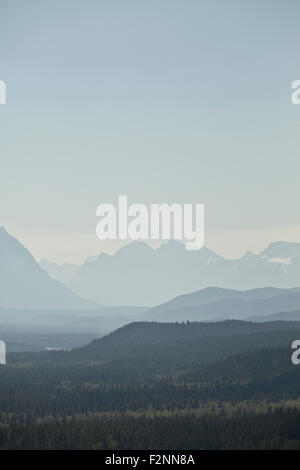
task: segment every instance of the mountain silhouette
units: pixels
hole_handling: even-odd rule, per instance
[[[231,289],[246,290],[270,286],[278,288],[288,288],[300,286],[300,244],[292,244],[285,242],[280,242],[272,244],[259,255],[248,251],[245,255],[238,259],[227,259],[206,248],[198,251],[186,251],[182,243],[175,241],[170,241],[155,250],[143,242],[134,242],[122,248],[113,256],[102,253],[97,257],[84,263],[81,267],[77,269],[72,279],[66,284],[79,295],[107,305],[144,305],[153,306],[168,301],[176,296],[213,286]]]
[[[229,319],[251,319],[258,315],[263,321],[263,316],[271,315],[280,312],[290,312],[297,309],[300,304],[300,288],[283,289],[269,288],[265,288],[243,291],[213,287],[203,289],[199,291],[179,296],[166,303],[154,307],[141,315],[141,319],[149,321],[169,322],[180,321],[211,321]],[[283,320],[285,315],[281,314],[278,319]]]
[[[53,279],[39,266],[30,253],[18,240],[7,233],[5,229],[1,226],[0,231],[0,308],[52,309],[95,308],[96,304],[90,301],[84,300],[74,293],[63,284]]]
[[[46,259],[42,259],[39,261],[39,265],[54,279],[58,280],[59,282],[66,283],[70,281],[72,279],[79,268],[79,266],[73,264],[67,263],[65,263],[60,265],[53,262],[49,261]]]

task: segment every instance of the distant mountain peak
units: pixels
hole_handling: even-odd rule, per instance
[[[95,303],[84,300],[70,290],[63,284],[49,277],[48,273],[40,267],[28,249],[23,246],[16,238],[7,233],[3,226],[0,231],[0,306],[8,308],[44,309],[55,308],[67,309],[74,308],[92,308],[97,307]]]
[[[249,250],[247,250],[244,255],[243,255],[241,259],[244,260],[248,260],[257,259],[258,257],[258,255],[253,252]]]
[[[292,262],[296,258],[300,261],[300,243],[296,242],[277,241],[269,244],[267,248],[260,253],[261,257],[269,259],[287,259],[291,258]]]

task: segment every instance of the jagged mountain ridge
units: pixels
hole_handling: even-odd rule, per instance
[[[198,251],[186,251],[182,242],[171,241],[155,250],[142,242],[135,242],[122,248],[113,256],[102,253],[96,259],[87,261],[77,271],[72,279],[67,285],[75,292],[80,295],[108,305],[147,305],[152,306],[168,301],[176,296],[212,286],[230,289],[246,290],[263,287],[289,288],[300,286],[300,244],[284,242],[277,242],[272,244],[260,254],[248,252],[241,258],[232,260],[224,258],[205,247]]]

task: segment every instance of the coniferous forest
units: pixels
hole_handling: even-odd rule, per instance
[[[0,417],[0,449],[194,449],[300,449],[300,369],[291,362],[291,343],[300,333],[300,324],[296,322],[273,322],[258,324],[240,321],[226,321],[215,323],[132,323],[81,348],[70,351],[52,351],[20,353],[9,353],[7,366],[1,366]]]

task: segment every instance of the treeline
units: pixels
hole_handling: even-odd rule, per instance
[[[127,450],[135,449],[208,450],[233,449],[300,449],[300,411],[295,409],[287,410],[282,409],[266,414],[238,415],[231,418],[214,415],[207,415],[200,418],[192,415],[183,416],[175,415],[170,417],[154,416],[149,418],[144,416],[138,418],[127,416],[96,418],[98,417],[53,419],[44,422],[32,424],[14,424],[0,427],[0,449],[103,449],[108,450],[112,449]]]
[[[110,380],[110,370],[117,371],[122,382],[126,382],[126,377],[134,377],[135,381],[139,380],[143,382],[151,376],[168,374],[191,369],[223,359],[227,357],[260,349],[284,347],[288,349],[295,338],[300,338],[300,327],[299,322],[271,322],[267,324],[253,324],[236,320],[210,324],[200,323],[167,324],[151,323],[136,323],[128,325],[103,338],[94,341],[86,347],[68,352],[16,353],[8,355],[8,362],[12,365],[24,365],[43,368],[47,367],[58,368],[64,373],[63,367],[72,367],[79,363],[82,368],[88,365],[95,364],[99,365],[104,374]]]

